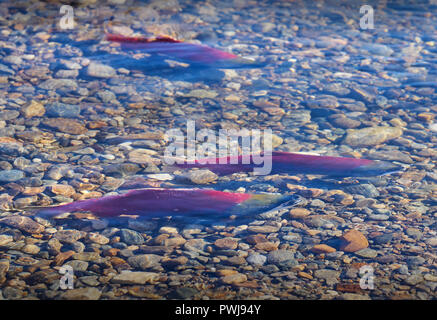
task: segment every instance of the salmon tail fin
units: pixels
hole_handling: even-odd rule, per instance
[[[58,206],[56,207],[42,207],[38,210],[36,211],[36,215],[43,218],[52,218],[64,213],[68,212],[69,211],[64,209],[64,208]]]
[[[40,217],[43,218],[52,218],[62,214],[70,212],[78,209],[78,202],[71,202],[73,203],[68,203],[63,205],[51,206],[30,206],[23,209],[28,210],[35,213],[35,215]]]

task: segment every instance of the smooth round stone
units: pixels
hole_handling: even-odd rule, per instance
[[[422,257],[418,256],[413,256],[408,258],[407,257],[406,263],[407,261],[408,266],[412,268],[415,268],[424,264],[426,260]]]
[[[360,184],[358,185],[352,185],[345,188],[345,191],[352,194],[359,194],[364,196],[368,198],[375,198],[379,196],[379,192],[374,185],[370,184]]]
[[[428,245],[432,246],[437,247],[437,237],[433,237],[431,238],[430,238],[425,241]]]
[[[115,69],[110,66],[98,63],[92,62],[91,62],[89,66],[87,68],[87,75],[90,76],[98,78],[110,78],[115,77],[116,73]]]
[[[159,233],[168,234],[178,234],[178,229],[174,227],[164,226],[159,229]]]
[[[389,220],[390,217],[388,215],[382,214],[370,214],[368,217],[368,219],[373,220],[380,221],[384,221]]]
[[[128,229],[121,229],[120,234],[121,232],[121,237],[122,241],[130,245],[141,244],[145,243],[144,242],[144,239],[142,235],[139,233],[135,231]]]
[[[11,242],[13,241],[13,237],[9,235],[2,235],[4,234],[0,235],[0,246],[2,246],[6,245]]]
[[[171,298],[180,299],[189,299],[196,295],[198,292],[198,290],[194,288],[188,287],[181,287],[183,288],[178,288],[170,294]]]
[[[300,243],[302,242],[302,238],[301,235],[297,234],[290,234],[286,235],[282,237],[284,240],[296,243]]]
[[[31,254],[35,254],[39,253],[40,249],[38,246],[31,244],[27,244],[21,249],[24,253]]]
[[[378,254],[379,253],[375,250],[368,248],[364,248],[366,249],[362,249],[355,252],[355,254],[361,257],[366,258],[375,258]]]
[[[56,102],[46,106],[46,113],[51,116],[55,117],[70,118],[75,118],[79,116],[80,114],[80,107],[79,105],[75,105],[58,102]]]
[[[193,171],[189,174],[189,178],[193,184],[206,184],[214,181],[218,179],[218,176],[214,173],[212,171],[208,170],[204,169],[206,170],[197,170]]]
[[[74,260],[70,260],[72,261],[69,261],[65,264],[71,266],[75,272],[80,271],[86,271],[89,265],[90,264],[86,261]]]
[[[288,250],[277,250],[269,253],[267,257],[268,262],[272,264],[279,265],[288,264],[286,263],[291,262],[291,264],[297,264],[297,262],[295,259],[294,253]]]
[[[162,257],[154,254],[141,254],[143,255],[132,256],[128,258],[128,262],[132,267],[144,270],[155,267],[160,265],[160,262]]]
[[[166,181],[173,180],[174,177],[172,175],[168,174],[148,174],[147,177],[161,181]]]
[[[376,244],[381,244],[379,245],[385,244],[391,242],[393,238],[393,234],[391,233],[385,233],[387,234],[383,234],[372,239]]]
[[[0,171],[0,182],[13,182],[21,179],[24,177],[24,173],[22,171],[13,169],[11,170],[6,170]]]
[[[267,257],[263,255],[256,253],[249,255],[246,259],[247,262],[252,265],[256,266],[260,266],[264,265],[267,260]]]

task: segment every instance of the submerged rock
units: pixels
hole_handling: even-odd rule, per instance
[[[371,127],[360,129],[352,129],[348,130],[347,134],[344,140],[345,144],[356,147],[361,146],[373,146],[378,145],[390,140],[400,137],[402,134],[402,129],[398,127],[387,127],[380,126],[376,127]]]

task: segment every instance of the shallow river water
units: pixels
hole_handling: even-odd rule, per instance
[[[369,1],[364,9],[361,1],[187,1],[80,0],[64,8],[56,1],[0,1],[0,299],[333,299],[435,299],[437,285],[436,162],[437,122],[437,3],[433,1]],[[166,162],[165,153],[175,142],[171,135],[176,131],[182,134],[182,149],[192,130],[195,136],[204,129],[222,143],[224,129],[272,131],[272,150],[388,161],[403,169],[386,175],[333,177],[299,172],[257,175],[250,172],[218,175],[208,170],[175,168]],[[145,217],[97,217],[88,212],[73,213],[52,219],[34,215],[38,208],[118,194],[138,188],[199,188],[241,193],[293,195],[291,206],[269,215],[250,214],[253,206],[240,206],[231,218],[213,215],[151,218]],[[255,63],[247,65],[201,64],[169,55],[157,55],[141,50],[123,50],[119,43],[106,41],[105,33],[153,38],[163,36],[224,51]],[[72,267],[74,289],[62,289],[60,268]],[[212,146],[198,136],[193,145]]]

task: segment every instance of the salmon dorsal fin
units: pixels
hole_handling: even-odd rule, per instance
[[[174,43],[178,43],[182,41],[178,40],[177,40],[169,36],[163,35],[165,36],[159,36],[154,39],[151,39],[150,42],[163,42]]]
[[[182,42],[169,36],[159,36],[155,38],[137,37],[132,37],[107,33],[106,36],[106,40],[115,42],[126,43],[147,43],[158,42],[173,43],[177,43]]]

